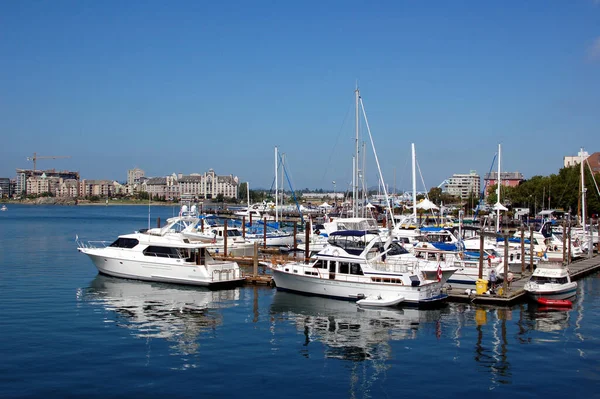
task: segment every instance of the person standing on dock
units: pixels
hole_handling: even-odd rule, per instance
[[[491,292],[495,292],[496,284],[496,273],[494,269],[492,269],[489,274],[490,290]]]

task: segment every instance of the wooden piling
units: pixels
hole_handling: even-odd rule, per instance
[[[524,244],[525,246],[524,237],[524,226],[521,226],[520,231],[521,232],[520,239],[521,259],[521,274],[523,274],[525,270],[525,251]]]
[[[297,223],[294,222],[293,235],[293,249],[296,250],[297,248]]]
[[[571,243],[571,222],[569,219],[568,232],[567,236],[568,246],[568,253],[567,264],[570,265],[572,260]]]
[[[242,236],[245,240],[246,234],[246,216],[243,216],[242,219]]]
[[[161,220],[159,216],[157,219],[157,227],[160,228],[161,226]]]
[[[225,257],[228,256],[228,221],[226,218],[224,221],[223,231],[224,245],[224,255]]]
[[[563,225],[562,244],[562,250],[563,254],[562,259],[562,264],[563,266],[566,265],[567,250],[566,245],[566,223],[563,219]]]
[[[589,220],[589,236],[588,253],[588,257],[590,260],[593,256],[593,229],[592,231],[593,224],[593,220],[591,217]]]
[[[309,250],[309,246],[310,234],[311,233],[310,228],[310,222],[306,222],[305,231],[305,259],[309,259],[309,254],[310,254]]]
[[[256,278],[258,277],[258,242],[254,242],[253,264],[253,277]]]
[[[483,252],[484,246],[484,236],[482,233],[480,236],[480,242],[479,261],[479,271],[478,278],[481,279],[483,278],[483,258],[484,250]]]
[[[534,252],[534,234],[533,226],[530,226],[530,253],[529,272],[533,274],[534,263],[533,261],[535,253]]]
[[[597,251],[600,255],[600,216],[598,219],[597,231],[599,232],[599,240],[597,246]]]
[[[504,244],[505,242],[504,251],[504,268],[503,277],[504,275],[503,282],[503,296],[507,296],[508,292],[508,248],[509,250],[508,242],[509,236],[507,233],[504,237]]]
[[[266,241],[267,243],[267,219],[265,216],[263,222],[264,222],[263,227],[263,247],[266,248],[267,246]]]

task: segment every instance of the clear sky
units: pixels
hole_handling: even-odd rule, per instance
[[[32,168],[28,155],[71,155],[70,159],[38,160],[38,168],[79,170],[83,178],[126,180],[126,170],[140,166],[148,176],[201,172],[211,168],[221,175],[235,174],[252,187],[270,188],[274,177],[274,146],[283,152],[294,189],[315,188],[346,190],[351,180],[354,149],[354,89],[358,82],[386,183],[392,189],[411,189],[410,143],[415,142],[420,171],[428,189],[455,173],[488,172],[499,142],[502,146],[502,171],[521,171],[526,178],[558,172],[564,155],[575,155],[581,146],[591,153],[600,150],[597,145],[600,122],[600,0],[504,1],[116,1],[0,1],[0,6],[0,177],[15,177],[15,168]],[[376,167],[366,134],[360,140],[367,143],[366,173],[368,186],[377,185]]]

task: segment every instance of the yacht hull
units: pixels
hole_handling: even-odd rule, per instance
[[[110,276],[142,280],[211,287],[241,284],[244,280],[236,263],[232,262],[218,262],[206,265],[199,265],[180,259],[167,258],[135,259],[129,259],[114,257],[104,253],[105,249],[80,248],[81,252],[88,255],[100,273]]]
[[[398,296],[404,297],[403,305],[420,306],[430,306],[441,303],[446,300],[447,295],[441,293],[441,283],[433,283],[415,287],[408,285],[395,285],[335,280],[327,277],[307,276],[283,271],[273,268],[273,277],[277,289],[311,295],[316,295],[333,298],[354,301],[370,296],[380,296],[388,298]]]

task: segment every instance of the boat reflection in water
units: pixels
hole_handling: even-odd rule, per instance
[[[312,342],[320,342],[326,345],[325,350],[325,357],[355,361],[381,359],[387,359],[390,354],[389,340],[399,340],[414,339],[422,322],[430,322],[433,326],[439,318],[441,310],[421,310],[413,308],[360,308],[355,302],[345,301],[313,296],[305,296],[279,291],[275,294],[270,310],[275,322],[293,322],[298,331],[303,331],[305,338],[304,347],[308,347]]]
[[[124,279],[101,275],[97,275],[87,290],[79,295],[81,300],[101,305],[106,311],[105,322],[116,322],[119,327],[130,329],[135,337],[147,339],[157,338],[176,343],[176,352],[182,354],[196,353],[200,347],[199,334],[209,331],[222,324],[222,314],[215,309],[235,306],[235,301],[239,299],[239,288],[215,291],[200,287],[191,287]]]

